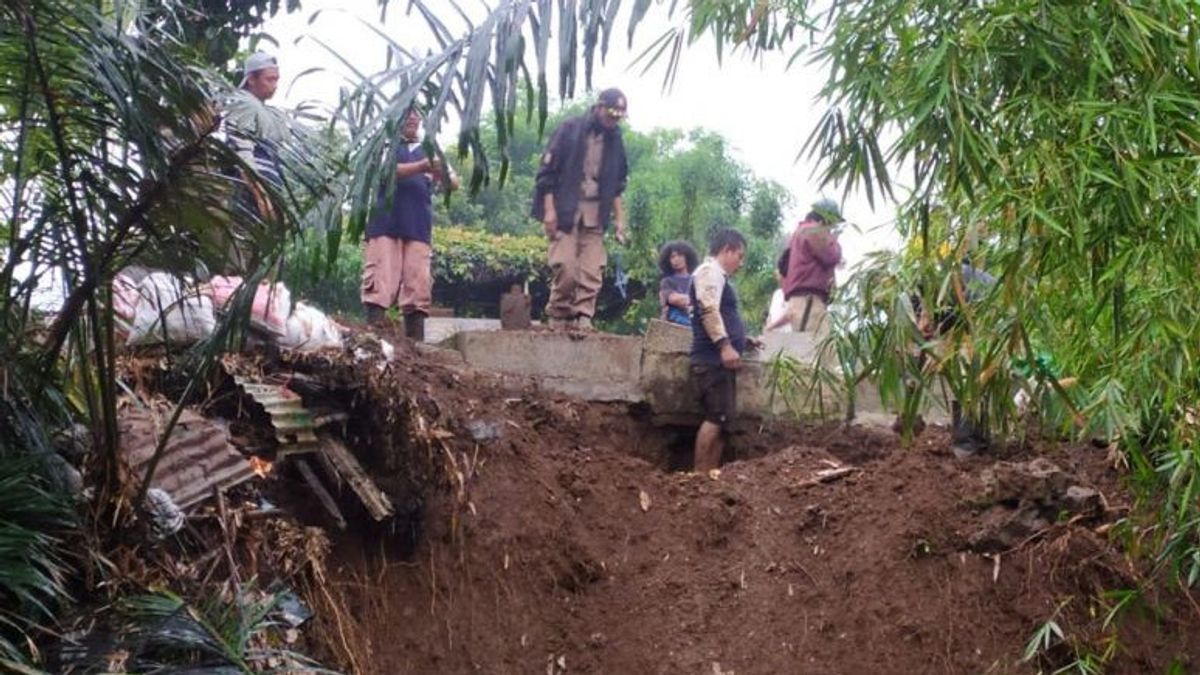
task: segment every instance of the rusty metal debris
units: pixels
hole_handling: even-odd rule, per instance
[[[227,426],[217,421],[208,419],[189,409],[183,411],[168,440],[150,485],[166,491],[178,507],[185,510],[213,494],[214,489],[224,490],[254,477],[255,473],[247,459],[230,444]],[[140,481],[157,446],[168,416],[150,409],[130,406],[124,409],[120,417],[120,435],[123,458],[130,471]]]
[[[257,382],[241,376],[235,376],[235,381],[248,396],[263,407],[269,416],[279,444],[278,453],[281,458],[288,455],[317,452],[318,442],[315,430],[318,425],[313,413],[304,407],[301,396],[288,389],[286,385]]]

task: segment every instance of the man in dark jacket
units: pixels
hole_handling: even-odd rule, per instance
[[[247,275],[261,262],[266,242],[262,238],[263,231],[258,225],[275,222],[278,216],[264,187],[283,192],[283,176],[278,147],[287,140],[289,126],[286,115],[267,103],[276,93],[280,77],[280,70],[276,57],[263,52],[254,52],[243,63],[243,76],[237,93],[226,102],[224,131],[230,146],[255,175],[251,176],[245,169],[237,169],[235,176],[238,180],[233,202],[235,225],[230,229],[231,243],[224,273],[235,275]]]
[[[602,271],[608,260],[602,238],[611,220],[614,224],[618,243],[625,241],[625,223],[621,197],[626,184],[628,169],[619,123],[626,116],[627,104],[625,96],[618,89],[607,89],[600,93],[597,102],[588,113],[565,120],[554,133],[542,156],[533,198],[532,215],[543,223],[550,245],[548,260],[552,270],[552,285],[546,312],[551,327],[591,330],[596,302],[602,283]]]

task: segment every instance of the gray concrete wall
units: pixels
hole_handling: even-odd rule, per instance
[[[450,343],[462,353],[467,363],[473,367],[505,374],[536,377],[545,388],[590,400],[635,402],[643,400],[639,385],[642,355],[642,338],[598,333],[589,334],[545,331],[497,331],[493,332],[458,332]]]
[[[737,372],[738,415],[752,419],[787,413],[792,410],[836,416],[844,412],[839,399],[829,388],[822,388],[803,391],[789,390],[788,399],[771,389],[770,361],[781,354],[797,360],[806,379],[814,373],[811,364],[815,362],[815,348],[809,335],[792,333],[773,333],[762,336],[765,345],[762,350],[744,355],[742,368]],[[657,417],[664,421],[692,423],[699,419],[697,396],[689,378],[691,335],[690,329],[660,321],[651,321],[644,338],[641,383],[643,395]]]
[[[647,402],[659,422],[693,424],[700,420],[697,396],[690,379],[691,330],[654,319],[643,337],[620,336],[601,333],[576,333],[543,331],[518,331],[458,332],[449,342],[471,367],[516,376],[536,378],[544,388],[593,401]],[[800,382],[812,382],[815,348],[808,334],[776,333],[764,336],[765,348],[744,358],[744,365],[738,374],[738,415],[750,420],[797,411],[834,418],[845,417],[845,400],[830,387],[788,388],[785,393],[771,391],[771,361],[781,354],[794,358]],[[855,418],[873,424],[890,424],[893,415],[882,406],[877,388],[866,382],[856,389]],[[944,419],[943,406],[931,406],[925,416],[932,421]]]

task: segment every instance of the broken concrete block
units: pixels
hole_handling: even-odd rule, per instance
[[[1037,458],[1027,462],[1015,463],[999,462],[984,471],[981,476],[984,486],[984,502],[989,503],[999,503],[1016,504],[1027,502],[1047,506],[1055,505],[1065,493],[1071,482],[1071,477],[1055,464],[1044,458]]]
[[[1101,496],[1097,490],[1083,486],[1073,485],[1068,488],[1061,502],[1063,508],[1075,514],[1090,515],[1100,512],[1103,507]]]
[[[1001,506],[994,506],[984,514],[982,527],[968,537],[968,543],[972,550],[982,553],[995,553],[1014,548],[1033,535],[1051,526],[1051,522],[1040,515],[1039,509],[1031,505],[1014,510]]]

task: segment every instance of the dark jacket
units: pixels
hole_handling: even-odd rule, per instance
[[[781,287],[787,299],[797,295],[815,295],[827,303],[833,287],[835,270],[842,259],[841,247],[835,235],[828,226],[812,221],[803,221],[798,226],[789,243],[787,272]]]
[[[585,134],[594,129],[605,132],[604,148],[599,177],[599,221],[605,230],[609,226],[614,199],[623,193],[627,181],[628,165],[620,129],[604,130],[595,120],[591,111],[583,115],[569,118],[558,127],[544,151],[536,178],[531,217],[544,221],[544,197],[548,192],[554,195],[558,231],[570,233],[574,227],[583,176],[583,165],[586,146]]]

